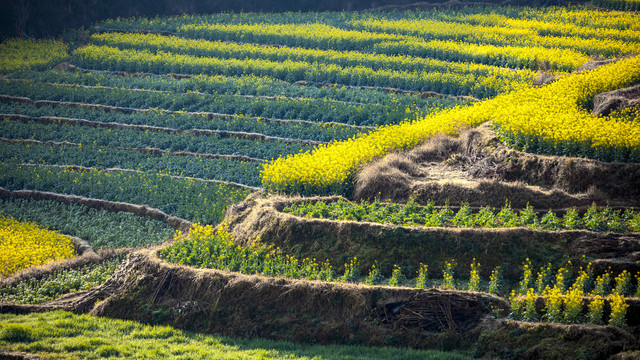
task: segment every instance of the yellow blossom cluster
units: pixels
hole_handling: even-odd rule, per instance
[[[49,230],[31,222],[23,222],[15,220],[13,217],[0,212],[0,277],[6,277],[26,268],[43,264],[52,261],[61,260],[75,256],[75,249],[73,241],[68,237],[56,231]]]
[[[612,121],[607,117],[592,116],[586,108],[596,94],[631,85],[640,80],[640,58],[633,57],[591,71],[564,78],[544,87],[526,87],[471,106],[457,107],[409,122],[382,127],[368,134],[318,147],[311,151],[279,158],[265,166],[262,172],[262,185],[270,191],[308,194],[313,193],[345,193],[349,191],[350,182],[358,167],[392,151],[405,150],[414,147],[437,134],[455,135],[460,128],[476,126],[486,121],[493,120],[503,138],[540,144],[556,149],[561,153],[576,146],[587,148],[596,153],[609,152],[620,153],[632,161],[640,152],[640,128],[636,121]]]
[[[41,69],[44,67],[53,65],[64,60],[68,56],[67,49],[67,45],[60,41],[52,40],[8,39],[0,44],[0,73],[4,73],[19,70],[24,70],[32,68]]]

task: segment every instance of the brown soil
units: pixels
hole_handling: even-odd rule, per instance
[[[339,269],[353,257],[358,257],[361,274],[367,274],[372,264],[377,263],[383,275],[389,276],[394,264],[400,265],[408,277],[414,277],[420,262],[428,265],[431,274],[440,274],[445,261],[455,259],[461,267],[460,272],[468,272],[468,266],[474,258],[482,264],[482,275],[487,279],[495,266],[502,266],[505,278],[517,282],[521,275],[521,264],[526,258],[530,259],[536,268],[549,263],[558,263],[572,258],[580,262],[584,258],[593,261],[594,271],[600,273],[611,267],[616,270],[640,271],[640,233],[606,234],[582,230],[560,231],[545,231],[523,228],[486,229],[474,228],[444,228],[410,227],[364,222],[304,218],[282,212],[283,208],[294,203],[336,200],[340,197],[291,198],[281,197],[266,198],[259,194],[253,194],[243,202],[229,208],[226,219],[230,231],[239,243],[249,243],[260,237],[261,242],[283,249],[284,253],[301,258],[330,259],[334,268]]]
[[[609,59],[602,57],[596,57],[584,64],[574,71],[574,73],[581,72],[587,72],[595,69],[599,67],[607,65],[612,64],[623,59],[624,59],[624,57]]]
[[[467,200],[471,205],[501,207],[507,198],[515,208],[523,208],[528,203],[540,210],[565,208],[573,206],[584,207],[594,202],[600,205],[608,204],[614,207],[640,207],[640,163],[607,163],[589,159],[529,154],[507,148],[498,141],[488,123],[476,129],[467,130],[459,138],[439,137],[430,140],[420,147],[409,152],[391,154],[361,169],[357,175],[353,200],[372,200],[376,197],[395,202],[405,202],[412,198],[423,204],[432,199],[441,204],[448,200],[454,205]]]
[[[22,352],[17,352],[6,350],[0,349],[0,360],[43,360],[43,358],[36,355],[26,353]]]
[[[624,351],[626,352],[621,352],[614,355],[609,358],[611,360],[636,360],[640,359],[640,351]]]
[[[599,94],[594,97],[593,102],[593,114],[597,116],[607,116],[613,112],[617,112],[625,110],[629,108],[636,108],[640,106],[640,84],[625,88]]]

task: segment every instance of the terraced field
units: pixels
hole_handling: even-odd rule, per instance
[[[239,357],[285,358],[366,358],[485,357],[518,358],[631,355],[637,350],[640,325],[640,211],[640,129],[635,85],[640,84],[640,28],[636,14],[586,7],[458,7],[427,11],[256,14],[246,13],[107,20],[77,34],[73,42],[8,40],[0,44],[0,238],[0,347],[55,358],[95,356],[202,358],[230,350]],[[17,315],[56,309],[167,326],[212,336],[112,320],[112,326],[132,329],[131,343],[116,344],[97,319],[63,313]],[[63,257],[52,244],[27,247],[38,258],[14,257],[15,244],[37,230],[71,243]],[[385,346],[389,349],[327,348],[223,338],[218,335],[291,341],[298,343]],[[163,338],[188,345],[134,352],[135,343]],[[86,339],[60,339],[58,324],[72,324]],[[593,1],[595,5],[633,11],[633,2]],[[443,354],[405,348],[457,351]],[[630,87],[624,95],[605,93]],[[40,330],[41,321],[54,321]]]

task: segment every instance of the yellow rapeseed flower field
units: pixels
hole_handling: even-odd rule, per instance
[[[68,46],[61,41],[53,40],[8,39],[0,44],[0,72],[4,73],[19,70],[26,70],[31,68],[38,69],[53,65],[62,61],[68,56]]]
[[[456,135],[459,128],[476,126],[492,119],[506,139],[519,139],[532,142],[545,143],[545,147],[584,147],[596,153],[603,152],[623,153],[629,160],[640,156],[640,127],[636,121],[622,121],[591,115],[586,107],[596,94],[631,85],[640,81],[640,58],[636,57],[619,61],[611,65],[601,67],[593,71],[566,77],[544,87],[526,87],[471,106],[457,107],[413,121],[391,126],[382,127],[371,133],[344,141],[334,142],[303,153],[279,158],[265,166],[262,172],[262,186],[271,191],[307,194],[314,193],[345,193],[358,167],[392,151],[405,150],[418,145],[435,134]]]
[[[75,256],[75,249],[73,241],[68,237],[63,235],[56,231],[49,230],[31,222],[24,222],[18,221],[9,215],[0,212],[0,278],[9,276],[19,271],[29,267],[43,264],[52,261],[61,260]]]

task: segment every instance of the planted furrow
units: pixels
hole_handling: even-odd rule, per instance
[[[52,192],[29,190],[10,190],[0,187],[0,198],[6,201],[18,199],[23,199],[33,201],[54,201],[62,204],[71,205],[75,204],[85,206],[92,209],[111,212],[125,212],[134,214],[141,217],[162,221],[175,230],[187,231],[194,223],[174,216],[171,216],[160,210],[146,206],[123,202],[117,202],[79,196],[73,195],[61,194]]]
[[[89,45],[74,51],[74,62],[86,67],[101,69],[112,69],[114,66],[122,70],[161,73],[175,72],[235,76],[250,74],[273,77],[290,82],[304,80],[333,82],[348,85],[387,86],[409,90],[442,92],[452,95],[469,95],[482,98],[491,97],[503,92],[511,90],[517,84],[531,83],[534,77],[532,72],[528,80],[521,82],[494,74],[483,75],[440,71],[407,71],[384,68],[379,70],[364,66],[346,66],[291,60],[277,61],[258,59],[228,59],[178,54],[162,51],[153,52],[146,50],[121,49],[108,46]]]
[[[118,172],[142,174],[146,173],[139,170],[114,167],[108,168],[103,168],[74,165],[44,164],[21,163],[17,166],[32,167],[57,168],[71,171],[90,172]],[[218,184],[254,191],[261,191],[263,188],[250,186],[236,182],[211,179],[206,179],[187,176],[182,176],[159,173],[151,175],[156,175],[173,179],[193,181],[205,184]]]
[[[260,183],[259,170],[263,161],[257,163],[253,161],[241,161],[232,156],[223,157],[188,156],[184,154],[174,154],[153,149],[118,149],[102,146],[61,143],[49,144],[33,140],[21,141],[11,140],[11,143],[0,141],[0,161],[16,163],[48,164],[55,165],[74,165],[86,167],[131,169],[140,171],[222,181],[235,182],[251,187],[257,187]]]
[[[116,106],[88,103],[51,100],[34,100],[28,97],[23,97],[0,94],[0,101],[10,101],[20,103],[28,103],[36,105],[38,107],[46,105],[61,105],[69,107],[79,107],[91,109],[99,109],[107,111],[115,111],[128,114],[134,112],[145,113],[157,111],[168,114],[180,114],[202,116],[211,119],[217,119],[223,121],[238,117],[243,119],[256,120],[268,123],[273,123],[281,125],[285,125],[293,123],[310,126],[318,125],[318,123],[313,121],[292,119],[280,119],[256,117],[249,117],[232,114],[226,114],[210,112],[202,112],[180,111],[152,108],[140,108]],[[339,126],[352,127],[358,129],[374,129],[370,126],[365,126],[353,125],[341,123],[330,122],[322,124],[329,126]]]
[[[99,169],[66,165],[41,165],[35,164],[21,165],[0,163],[0,186],[12,190],[21,190],[26,189],[59,193],[113,201],[144,205],[156,208],[168,214],[194,222],[213,224],[222,220],[227,206],[244,198],[251,192],[259,189],[236,183],[216,180],[205,180],[158,173],[148,173],[125,169]]]
[[[93,85],[106,85],[122,88],[136,88],[167,90],[180,93],[197,92],[208,94],[251,95],[256,96],[276,96],[284,98],[301,99],[308,101],[326,101],[347,104],[367,104],[373,112],[381,105],[388,109],[400,106],[409,107],[418,112],[422,108],[427,108],[447,106],[446,102],[437,103],[414,96],[397,96],[392,93],[378,91],[374,88],[368,90],[364,90],[357,87],[345,87],[337,86],[319,90],[264,76],[259,77],[254,75],[237,76],[209,75],[196,75],[171,73],[165,74],[135,73],[120,71],[85,69],[69,64],[66,72],[55,71],[35,72],[23,72],[18,75],[23,78],[40,82],[48,82]],[[411,95],[410,91],[402,95]]]
[[[150,154],[156,156],[168,155],[179,156],[185,156],[198,157],[208,159],[223,159],[247,162],[252,162],[263,163],[267,160],[238,155],[213,154],[201,153],[197,153],[185,151],[171,151],[155,148],[142,148],[120,147],[113,147],[109,146],[110,149],[121,150],[136,151],[145,154]],[[26,144],[45,145],[68,146],[82,147],[82,144],[68,142],[66,141],[61,142],[51,141],[43,141],[31,139],[12,139],[0,137],[0,141],[13,144]]]
[[[299,101],[312,101],[313,99],[298,97],[292,97],[273,95],[275,96],[263,96],[239,94],[229,94],[227,95],[240,98],[266,100],[276,101],[280,100]],[[52,86],[59,86],[73,88],[98,89],[103,90],[116,90],[120,91],[125,89],[111,86],[93,85],[87,85],[71,83],[49,82],[42,82],[42,84]],[[127,88],[126,91],[135,92],[140,92],[156,94],[180,94],[173,91],[136,88]],[[348,105],[353,105],[362,106],[367,105],[364,103],[350,102],[331,99],[327,99],[327,101]],[[420,95],[422,93],[418,92],[405,91],[398,89],[392,89],[397,93],[416,95]],[[34,83],[32,80],[20,78],[12,78],[5,80],[30,83]],[[189,94],[202,95],[207,96],[212,94],[195,91],[190,91]],[[364,89],[371,90],[376,90],[376,87],[363,87]],[[394,92],[384,88],[380,88],[381,91]],[[160,77],[165,75],[156,75]],[[457,97],[452,97],[453,99],[457,99]]]
[[[158,51],[165,51],[173,53],[206,57],[230,59],[261,59],[281,62],[288,60],[302,61],[310,63],[335,64],[345,67],[364,66],[376,70],[387,69],[391,68],[411,72],[454,72],[463,74],[490,75],[508,78],[514,81],[525,81],[532,78],[532,71],[515,70],[486,65],[467,63],[460,63],[424,58],[416,58],[405,56],[363,53],[358,51],[343,51],[310,49],[297,47],[261,45],[257,44],[196,40],[170,36],[144,35],[125,33],[115,34],[95,34],[92,38],[92,42],[99,45],[115,46],[124,49],[132,49]]]
[[[274,137],[256,133],[237,132],[201,129],[180,129],[161,127],[146,125],[137,125],[117,123],[113,122],[109,123],[79,119],[49,116],[33,117],[17,114],[0,114],[0,119],[4,119],[10,121],[19,121],[24,123],[33,122],[45,125],[60,124],[66,124],[76,126],[84,126],[92,128],[118,129],[125,130],[148,131],[166,134],[194,135],[221,138],[233,138],[264,142],[273,142],[289,144],[299,144],[304,146],[325,144],[325,142]]]
[[[507,39],[488,44],[467,42],[435,37],[426,39],[413,34],[409,36],[403,34],[379,32],[362,30],[347,30],[320,24],[277,24],[211,24],[201,25],[190,24],[180,27],[179,32],[184,36],[214,40],[263,43],[326,49],[336,48],[325,42],[323,38],[318,36],[313,32],[322,30],[334,34],[333,39],[341,49],[355,50],[388,55],[407,55],[456,62],[460,61],[487,65],[538,70],[545,60],[554,70],[569,71],[586,61],[588,57],[572,48],[573,43],[568,44],[566,49],[557,49],[550,47],[538,46],[534,49],[512,45]],[[625,49],[629,47],[619,46],[615,50]],[[392,22],[385,18],[384,23]],[[596,49],[603,49],[599,45]],[[415,26],[420,30],[420,25]]]
[[[352,137],[367,130],[359,131],[353,127],[295,124],[283,125],[263,122],[258,119],[247,119],[240,116],[221,121],[216,118],[193,114],[178,113],[170,114],[156,109],[146,112],[140,112],[126,113],[95,108],[74,107],[54,104],[37,106],[33,103],[21,103],[9,101],[0,101],[0,113],[11,114],[18,114],[36,119],[41,117],[54,119],[60,117],[71,119],[81,119],[108,124],[112,123],[139,126],[152,126],[142,131],[149,131],[158,136],[166,133],[153,131],[153,128],[165,128],[190,131],[194,129],[207,130],[213,131],[200,134],[199,144],[203,144],[203,148],[209,148],[206,137],[219,137],[218,145],[220,140],[231,141],[240,141],[245,144],[244,148],[253,147],[251,139],[240,138],[235,140],[224,135],[228,133],[233,135],[237,133],[242,137],[242,133],[257,134],[296,141],[305,139],[323,142]],[[272,144],[264,147],[266,158],[271,157],[275,154],[290,152],[279,150],[271,151],[269,147],[277,147],[278,141],[267,141],[260,144]],[[301,147],[309,145],[292,143],[282,143],[290,147]],[[183,142],[183,148],[175,150],[191,149],[191,145]],[[243,154],[248,155],[251,151],[243,150]],[[151,145],[156,141],[150,140]],[[154,146],[163,148],[168,146]],[[176,143],[172,141],[167,145]],[[260,157],[256,154],[252,157]],[[86,123],[89,127],[93,125]],[[186,133],[181,136],[190,135]],[[168,148],[175,148],[171,145]],[[218,130],[221,134],[217,135]]]

